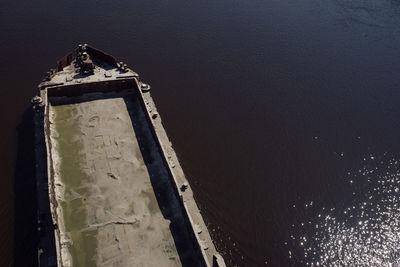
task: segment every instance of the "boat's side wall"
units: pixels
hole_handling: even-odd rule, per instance
[[[60,267],[64,267],[61,255],[61,251],[60,232],[58,225],[59,225],[58,214],[57,210],[58,204],[56,200],[55,186],[54,177],[54,169],[52,157],[52,146],[50,140],[50,131],[49,108],[47,94],[47,90],[41,90],[41,97],[43,100],[44,109],[43,124],[45,144],[47,169],[50,209],[54,227],[54,233],[55,243],[57,258],[57,265]]]
[[[48,97],[74,97],[89,93],[99,93],[116,92],[121,91],[127,89],[136,87],[137,85],[134,78],[125,78],[121,79],[106,81],[87,83],[77,84],[65,86],[61,86],[49,87],[47,90]]]
[[[139,98],[143,109],[148,112],[145,112],[148,123],[151,127],[150,128],[159,150],[165,165],[167,168],[170,179],[176,196],[179,200],[187,225],[192,236],[193,241],[203,265],[208,267],[211,266],[207,255],[204,249],[204,241],[201,240],[194,226],[196,224],[191,215],[192,212],[188,206],[180,188],[187,180],[178,178],[172,169],[177,169],[181,168],[178,161],[171,160],[175,153],[172,149],[172,146],[166,136],[161,136],[162,134],[160,127],[155,124],[156,119],[160,120],[159,115],[153,116],[149,113],[149,109],[153,115],[156,113],[155,106],[150,109],[148,108],[152,103],[152,99],[147,98],[148,93],[143,93],[138,89]],[[187,195],[193,196],[190,188],[186,188],[184,192]],[[166,146],[170,147],[171,151],[167,152],[166,150]],[[162,130],[165,134],[164,128]]]
[[[182,210],[193,241],[198,250],[197,251],[205,266],[225,267],[225,263],[223,259],[216,250],[211,238],[211,237],[194,199],[193,193],[183,171],[172,145],[162,124],[161,118],[158,113],[154,102],[149,92],[141,92],[139,84],[136,85],[137,91],[142,107],[145,111],[146,116],[155,140],[163,159],[164,163],[167,168],[174,191],[181,205]]]
[[[44,119],[45,105],[41,104],[39,105],[34,105],[33,110],[34,115],[35,139],[35,160],[36,170],[35,174],[36,178],[37,202],[37,208],[38,206],[37,214],[39,234],[38,247],[38,267],[44,267],[49,265],[49,261],[52,261],[57,258],[56,253],[54,234],[54,226],[50,210],[49,195],[48,166],[47,162],[48,158],[47,147],[45,143]]]

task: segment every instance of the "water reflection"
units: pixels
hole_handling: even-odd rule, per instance
[[[362,34],[364,37],[371,38],[374,40],[388,39],[399,40],[400,6],[400,1],[396,0],[381,0],[377,1],[373,0],[334,0],[333,2],[336,10],[340,15],[341,21],[347,28],[359,30],[358,34]]]
[[[400,262],[400,253],[398,249],[400,245],[400,162],[399,158],[391,157],[387,154],[379,157],[370,154],[364,158],[362,167],[357,170],[348,172],[348,186],[352,188],[352,196],[343,202],[347,203],[339,208],[332,208],[313,209],[313,202],[304,204],[304,209],[309,209],[308,214],[314,213],[314,217],[309,217],[308,221],[292,226],[297,232],[290,236],[288,257],[294,261],[301,262],[313,266],[348,265],[397,266]],[[293,251],[299,252],[296,260]]]

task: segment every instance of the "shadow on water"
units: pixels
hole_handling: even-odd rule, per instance
[[[21,117],[21,121],[17,128],[18,136],[17,155],[14,176],[14,211],[15,215],[14,224],[13,266],[28,266],[30,267],[38,265],[37,258],[37,243],[38,237],[36,227],[36,194],[35,171],[34,134],[33,112],[31,108],[27,108]]]
[[[170,230],[180,259],[183,266],[201,266],[198,255],[193,243],[179,203],[172,186],[167,169],[161,156],[161,152],[156,144],[142,108],[136,94],[131,94],[124,98],[138,142],[146,166],[149,173],[151,182],[156,196],[157,201],[164,218],[170,220]]]

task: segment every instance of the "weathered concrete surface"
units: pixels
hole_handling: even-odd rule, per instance
[[[180,266],[181,264],[169,226],[171,222],[163,216],[153,189],[149,172],[144,160],[134,129],[127,105],[130,101],[125,97],[113,97],[60,105],[50,106],[51,140],[53,147],[53,158],[58,157],[55,161],[55,171],[57,190],[57,198],[62,207],[64,225],[60,224],[64,257],[71,256],[69,261],[64,261],[65,265],[84,266]],[[142,118],[138,117],[138,124],[144,123]]]

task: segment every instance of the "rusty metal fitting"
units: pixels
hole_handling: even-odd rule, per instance
[[[142,92],[146,92],[150,91],[151,87],[150,85],[145,83],[141,83],[140,87]]]
[[[40,96],[35,96],[31,99],[31,103],[35,105],[42,103],[43,100],[42,99]]]
[[[183,192],[187,190],[185,189],[187,189],[189,185],[187,181],[186,181],[181,185],[180,190]]]

